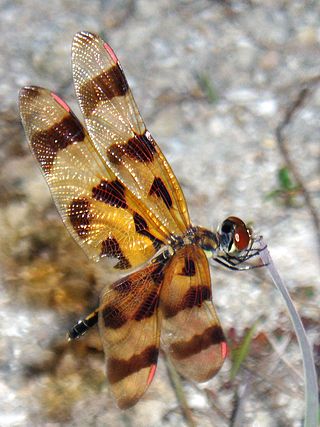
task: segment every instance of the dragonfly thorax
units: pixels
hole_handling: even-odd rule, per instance
[[[199,226],[192,229],[189,238],[191,238],[192,242],[196,244],[204,250],[208,258],[226,257],[233,256],[239,256],[242,252],[247,250],[252,244],[252,231],[242,220],[233,216],[231,216],[224,220],[215,233],[205,228]]]

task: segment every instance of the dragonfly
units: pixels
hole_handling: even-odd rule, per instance
[[[39,164],[63,221],[71,235],[90,258],[95,261],[108,258],[116,270],[129,270],[126,276],[104,287],[97,309],[78,322],[69,332],[69,339],[78,338],[94,325],[98,324],[106,360],[106,375],[112,393],[119,408],[126,409],[136,404],[145,393],[155,375],[160,347],[164,350],[179,373],[186,378],[198,382],[208,381],[219,371],[227,355],[227,342],[213,303],[209,262],[210,258],[233,270],[250,268],[245,262],[255,255],[253,231],[238,217],[230,216],[214,231],[192,224],[183,192],[168,162],[143,121],[119,61],[112,48],[97,35],[87,32],[78,32],[74,38],[72,48],[72,65],[75,90],[85,122],[85,128],[65,102],[55,93],[41,87],[29,86],[21,89],[19,98],[21,119],[33,154]]]

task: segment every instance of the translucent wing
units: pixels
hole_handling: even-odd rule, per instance
[[[75,36],[72,51],[73,74],[76,91],[89,133],[95,146],[101,157],[108,165],[123,184],[142,201],[148,211],[151,211],[167,234],[181,234],[191,225],[183,193],[168,163],[154,140],[145,127],[120,64],[112,49],[98,36],[83,31]]]
[[[165,348],[177,370],[187,378],[199,382],[206,381],[215,375],[221,367],[225,359],[227,347],[222,329],[211,299],[211,288],[210,273],[207,259],[202,249],[194,245],[187,245],[177,252],[172,258],[166,270],[164,282],[161,291],[161,297],[160,306],[163,318],[162,325],[161,339]]]
[[[51,91],[37,87],[22,88],[20,95],[20,111],[23,123],[33,154],[39,163],[63,220],[71,234],[90,257],[98,261],[102,257],[112,257],[118,260],[116,267],[124,269],[141,264],[154,255],[166,238],[166,234],[159,228],[157,223],[146,212],[141,203],[116,177],[101,158],[86,131],[67,105]]]
[[[123,409],[133,406],[145,392],[152,380],[156,369],[159,351],[160,323],[158,308],[160,291],[163,279],[163,272],[165,264],[155,263],[116,282],[102,295],[99,312],[99,327],[106,358],[107,372],[107,377],[110,387],[119,407]]]

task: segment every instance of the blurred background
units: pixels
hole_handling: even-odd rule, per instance
[[[114,405],[105,380],[103,355],[97,329],[76,342],[66,343],[65,332],[80,318],[96,306],[101,288],[117,277],[104,262],[94,266],[71,239],[59,218],[44,180],[29,150],[20,122],[17,105],[19,87],[31,84],[49,88],[60,94],[78,114],[71,73],[71,41],[76,31],[87,30],[98,33],[111,44],[120,60],[147,125],[174,169],[186,196],[193,222],[214,229],[227,215],[234,214],[250,222],[258,234],[262,234],[302,318],[314,351],[318,372],[320,367],[319,287],[320,127],[320,5],[318,1],[289,0],[169,1],[124,0],[58,1],[0,1],[0,7],[0,283],[0,427],[25,426],[250,426],[255,427],[300,426],[303,418],[304,402],[303,374],[300,353],[286,309],[263,268],[242,272],[226,271],[215,264],[212,268],[213,298],[229,343],[230,354],[220,373],[206,384],[194,384],[177,377],[162,354],[155,378],[143,400],[129,411],[120,412]]]

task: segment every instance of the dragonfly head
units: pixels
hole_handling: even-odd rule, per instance
[[[218,228],[216,236],[218,241],[219,249],[222,253],[229,255],[234,255],[238,254],[247,249],[251,247],[252,243],[252,230],[240,219],[238,217],[230,216],[222,222],[222,223]]]

